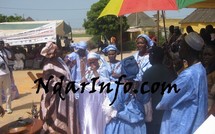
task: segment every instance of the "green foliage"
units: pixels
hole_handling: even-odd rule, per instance
[[[109,1],[110,0],[100,0],[100,1],[92,5],[90,11],[87,12],[87,19],[84,20],[84,22],[83,26],[86,30],[86,33],[92,35],[100,35],[104,36],[108,39],[110,39],[111,36],[116,36],[119,40],[120,30],[120,17],[109,15],[111,16],[105,16],[98,19],[98,17]],[[129,27],[127,23],[127,19],[124,15],[122,18],[122,24],[123,32],[126,31]]]
[[[134,51],[136,48],[135,41],[126,41],[128,42],[123,43],[122,47],[123,51]]]
[[[25,20],[21,17],[23,16],[16,16],[18,15],[12,16],[7,16],[0,14],[0,23],[3,22],[13,22],[22,21]]]
[[[90,50],[98,47],[98,42],[101,38],[100,35],[94,35],[88,42],[88,46]]]

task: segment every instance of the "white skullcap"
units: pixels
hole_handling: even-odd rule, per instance
[[[204,45],[204,41],[200,35],[197,34],[199,33],[194,32],[190,32],[189,34],[185,36],[185,40],[188,45],[192,48],[197,51],[201,51]]]

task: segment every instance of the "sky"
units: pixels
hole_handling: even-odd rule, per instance
[[[0,0],[0,14],[8,16],[11,15],[15,15],[22,16],[25,18],[30,17],[35,20],[39,21],[48,20],[63,20],[73,28],[82,28],[83,21],[86,17],[87,11],[89,11],[92,4],[93,4],[99,1],[100,0]],[[196,9],[182,9],[178,11],[166,11],[166,17],[169,18],[184,18]],[[144,12],[148,15],[151,16],[157,12],[154,11],[152,12]]]

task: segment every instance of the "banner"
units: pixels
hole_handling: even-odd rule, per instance
[[[16,34],[3,37],[1,37],[4,41],[4,42],[9,44],[11,46],[24,45],[33,44],[42,43],[46,43],[47,41],[51,41],[56,42],[56,22],[53,22],[34,29],[27,30]]]

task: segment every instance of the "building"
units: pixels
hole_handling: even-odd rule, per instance
[[[192,25],[193,30],[199,33],[201,28],[205,28],[206,26],[206,25],[210,24],[214,26],[215,28],[215,9],[197,9],[189,15],[178,23],[182,24],[181,25],[182,32],[186,32],[186,27],[190,25],[191,27]]]

